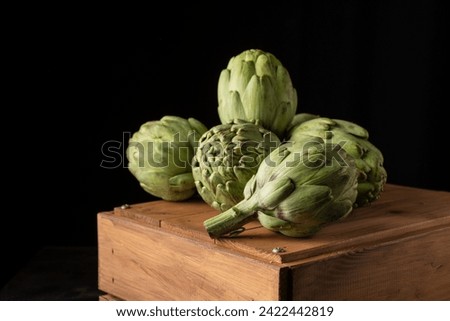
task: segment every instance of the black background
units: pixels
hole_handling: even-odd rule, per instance
[[[5,177],[12,177],[7,184],[1,243],[3,269],[1,282],[8,280],[37,250],[46,245],[96,246],[96,214],[122,204],[155,200],[143,191],[126,167],[123,151],[129,137],[142,123],[169,115],[197,118],[209,127],[218,124],[216,88],[219,74],[231,57],[246,49],[257,48],[273,53],[287,68],[299,95],[298,111],[354,121],[369,130],[371,140],[384,154],[389,183],[439,190],[450,190],[448,167],[446,132],[448,121],[444,113],[450,103],[442,79],[448,78],[444,68],[447,58],[444,7],[437,1],[393,1],[379,2],[357,1],[303,1],[287,3],[281,1],[275,5],[254,4],[248,11],[237,4],[225,3],[214,8],[196,6],[136,9],[131,12],[110,12],[107,7],[92,14],[89,7],[36,16],[27,26],[13,51],[14,60],[8,61],[16,73],[11,82],[19,88],[10,109],[15,118],[4,117]],[[104,155],[106,145],[115,148],[116,156],[122,156],[114,163],[101,163],[112,160]]]

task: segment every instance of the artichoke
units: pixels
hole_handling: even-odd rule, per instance
[[[287,127],[291,122],[296,112],[297,106],[297,93],[292,84],[290,76],[287,70],[273,54],[256,49],[249,49],[230,59],[227,68],[223,69],[219,77],[218,88],[218,113],[222,123],[226,123],[237,119],[241,119],[252,122],[258,121],[263,127],[275,133],[278,137],[282,138]]]
[[[326,143],[323,139],[316,137],[309,137],[302,140],[298,140],[294,143],[286,142],[282,144],[270,154],[266,158],[261,164],[255,176],[247,182],[244,191],[244,200],[232,207],[228,210],[204,221],[204,227],[212,238],[217,237],[237,230],[250,220],[258,219],[263,227],[291,237],[305,237],[313,235],[324,225],[345,217],[352,211],[357,194],[357,180],[359,173],[352,158],[337,144]]]
[[[363,206],[374,201],[379,198],[387,179],[387,173],[383,165],[384,159],[381,151],[368,140],[369,136],[368,131],[362,127],[354,123],[344,120],[327,118],[305,113],[302,113],[295,116],[287,133],[287,139],[294,142],[302,136],[320,137],[329,140],[331,143],[340,144],[344,150],[354,158],[357,167],[363,173],[359,176],[358,183],[358,195],[354,206]]]
[[[201,122],[193,118],[186,119],[176,116],[164,116],[159,120],[149,121],[141,125],[140,129],[130,138],[126,153],[129,164],[128,165],[129,170],[139,182],[141,187],[147,192],[157,197],[170,201],[179,201],[188,199],[196,192],[196,188],[192,174],[191,162],[194,155],[196,146],[200,137],[207,129]]]
[[[241,201],[243,197],[243,191],[247,182],[256,172],[262,160],[274,149],[279,146],[280,140],[275,134],[257,124],[240,120],[235,121],[215,126],[210,129],[201,136],[192,164],[192,171],[198,193],[207,204],[220,211],[224,211]]]

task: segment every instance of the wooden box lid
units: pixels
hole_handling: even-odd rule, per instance
[[[246,230],[237,236],[217,239],[211,239],[204,228],[203,221],[219,213],[198,197],[182,202],[172,202],[161,200],[118,207],[114,208],[114,216],[136,222],[182,236],[204,242],[213,243],[238,253],[272,263],[286,265],[294,264],[298,260],[351,250],[353,248],[375,244],[426,232],[441,227],[450,226],[450,192],[427,190],[390,184],[386,184],[385,190],[379,199],[368,206],[355,209],[348,217],[340,221],[329,224],[312,237],[306,238],[292,238],[265,229],[256,221],[249,223],[245,225]],[[273,248],[281,248],[282,252],[274,253]]]

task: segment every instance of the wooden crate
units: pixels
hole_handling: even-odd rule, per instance
[[[129,300],[372,300],[450,300],[450,192],[434,191],[388,184],[381,198],[369,206],[357,209],[346,219],[329,225],[309,239],[292,238],[269,231],[254,221],[246,225],[246,231],[233,238],[210,239],[203,226],[204,220],[218,213],[198,198],[183,202],[157,201],[132,205],[126,209],[119,207],[109,212],[98,213],[99,289],[116,299]],[[275,253],[271,250],[279,246],[285,252]]]

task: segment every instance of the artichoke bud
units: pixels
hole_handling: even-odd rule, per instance
[[[359,125],[345,120],[320,117],[315,117],[310,114],[297,114],[289,127],[287,136],[289,141],[294,143],[298,140],[303,140],[307,137],[318,137],[323,138],[334,144],[339,144],[345,152],[353,158],[355,165],[359,170],[358,182],[361,186],[358,190],[358,196],[355,202],[354,206],[361,206],[369,203],[377,199],[382,191],[387,178],[387,174],[383,164],[383,156],[379,149],[368,140],[369,134],[367,130]],[[332,137],[326,136],[327,132],[332,133]],[[372,186],[372,189],[368,190],[368,186]]]
[[[200,139],[198,147],[194,156],[192,173],[195,181],[202,182],[195,185],[203,187],[198,191],[201,197],[206,186],[210,189],[204,199],[206,203],[221,211],[228,209],[244,199],[244,189],[246,184],[257,171],[262,160],[275,148],[280,144],[279,138],[272,132],[255,123],[237,119],[230,122],[214,126],[204,133]],[[209,197],[212,192],[213,200]]]
[[[297,106],[297,94],[287,70],[273,54],[255,49],[251,49],[242,52],[230,59],[228,65],[220,74],[217,89],[219,117],[222,123],[227,123],[235,119],[242,119],[251,122],[259,122],[261,126],[275,133],[278,137],[282,137],[296,112]]]
[[[264,161],[260,166],[256,174],[247,183],[244,190],[244,199],[230,209],[221,213],[216,218],[206,220],[204,225],[210,234],[216,237],[221,235],[225,232],[241,227],[244,221],[257,212],[261,225],[288,236],[297,237],[309,236],[315,233],[324,225],[349,214],[357,196],[357,181],[359,173],[352,158],[336,143],[342,160],[338,160],[333,145],[329,148],[326,142],[319,138],[305,136],[294,144],[284,143],[265,158],[277,159],[274,161]],[[312,166],[304,159],[310,159],[315,157],[321,160],[320,166]]]
[[[187,199],[195,193],[196,189],[192,174],[191,160],[194,154],[194,150],[196,142],[205,131],[206,127],[199,121],[193,118],[186,119],[176,116],[167,115],[158,120],[149,121],[141,125],[138,131],[133,134],[129,141],[126,152],[129,170],[135,177],[143,189],[154,196],[171,201],[178,201]]]

